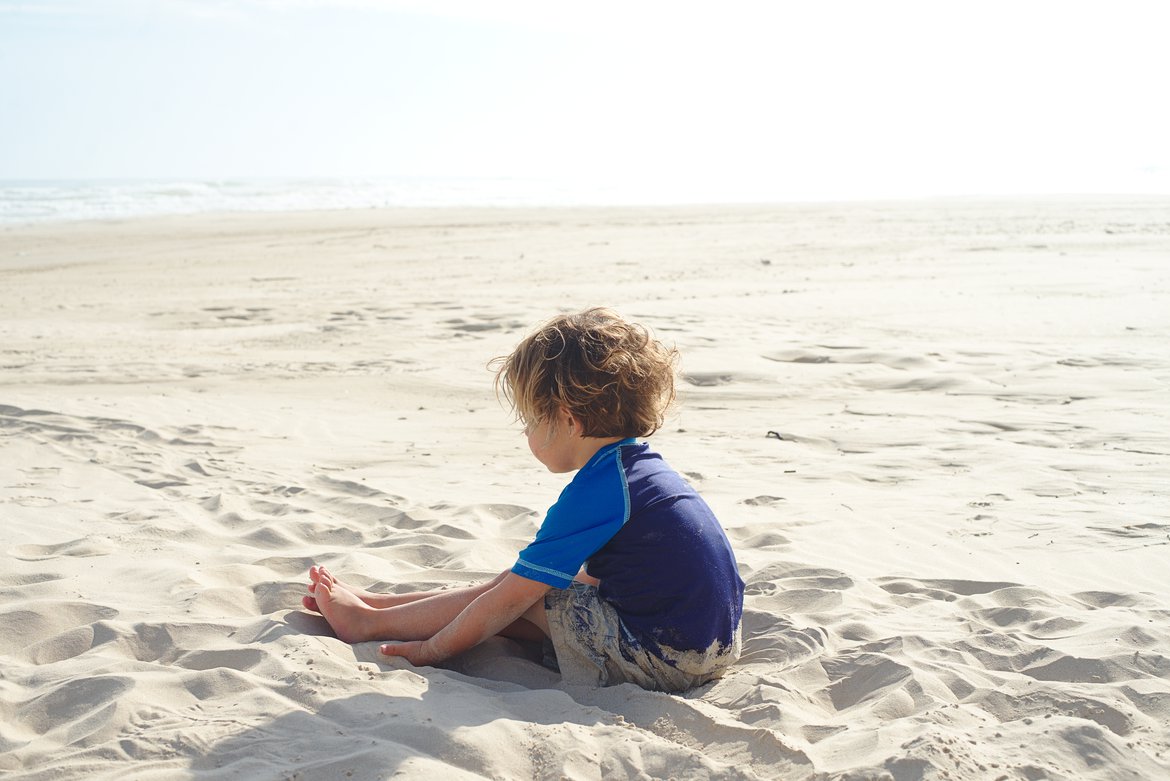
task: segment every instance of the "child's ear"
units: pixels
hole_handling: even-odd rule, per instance
[[[570,433],[579,432],[582,428],[579,422],[571,412],[566,408],[562,407],[560,410],[561,421],[567,428]]]

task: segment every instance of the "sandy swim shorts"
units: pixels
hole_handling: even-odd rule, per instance
[[[596,587],[574,582],[567,589],[552,589],[545,595],[545,607],[552,640],[546,644],[545,665],[560,672],[566,684],[606,686],[629,682],[650,690],[681,692],[716,678],[738,659],[740,650],[739,631],[732,645],[713,649],[707,653],[661,651],[675,661],[673,665],[640,646],[624,627],[615,609],[599,597]]]

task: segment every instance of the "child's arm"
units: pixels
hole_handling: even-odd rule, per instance
[[[581,566],[579,573],[575,576],[574,580],[583,584],[596,587],[600,585],[600,580],[591,576],[587,573],[585,565]]]
[[[501,631],[519,618],[548,591],[548,585],[508,572],[500,582],[474,600],[445,627],[426,641],[414,641],[386,644],[379,649],[384,655],[405,657],[414,666],[432,665],[470,648]]]

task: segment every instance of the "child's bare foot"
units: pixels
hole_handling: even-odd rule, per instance
[[[308,586],[309,596],[302,597],[302,603],[306,609],[316,612],[321,612],[315,597],[317,585],[323,575],[330,577],[334,592],[339,588],[349,592],[365,603],[374,607],[379,607],[383,605],[376,605],[370,600],[375,600],[380,596],[360,588],[344,583],[327,571],[324,567],[312,566],[309,571],[310,582]]]
[[[327,571],[324,567],[314,566],[309,569],[310,582],[308,586],[309,595],[302,598],[302,603],[306,609],[321,613],[315,596],[318,583],[322,577],[329,577],[331,584],[331,590],[335,592],[339,589],[343,589],[356,597],[371,608],[379,609],[397,606],[402,604],[433,595],[434,592],[418,592],[407,594],[383,594],[375,593],[359,587],[344,583]]]
[[[369,627],[370,619],[374,615],[373,610],[354,594],[332,580],[328,573],[322,570],[315,584],[315,607],[327,620],[339,639],[349,643],[353,643],[376,639],[371,633]]]

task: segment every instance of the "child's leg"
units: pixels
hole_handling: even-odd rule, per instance
[[[506,572],[489,582],[479,586],[433,592],[426,596],[383,608],[374,608],[364,602],[356,595],[337,584],[327,571],[319,570],[315,593],[318,607],[340,639],[352,643],[373,640],[426,640],[445,627],[479,596],[487,592],[506,576]],[[522,622],[516,621],[509,629]]]
[[[332,590],[339,588],[349,591],[370,607],[377,608],[388,608],[451,592],[458,589],[420,592],[412,592],[401,594],[381,594],[368,591],[342,582],[322,567],[314,566],[309,569],[310,582],[308,588],[310,595],[302,598],[303,607],[316,612],[320,612],[315,596],[316,587],[322,573],[327,573],[332,580]],[[484,585],[469,588],[478,589],[489,588],[503,577],[503,573]]]
[[[542,598],[531,605],[521,617],[504,629],[500,631],[499,635],[513,639],[534,642],[542,642],[551,635],[544,607],[544,599]]]

